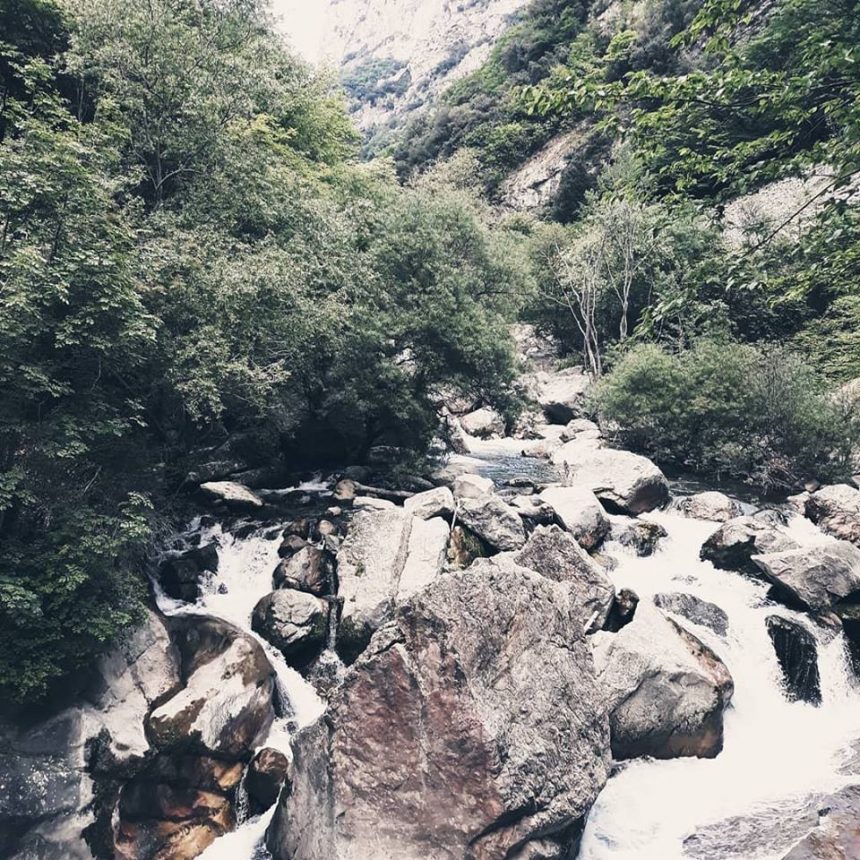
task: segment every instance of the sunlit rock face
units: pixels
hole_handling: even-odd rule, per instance
[[[407,115],[419,110],[455,80],[478,68],[488,56],[494,41],[515,20],[519,11],[527,5],[527,0],[322,0],[313,11],[305,0],[276,0],[274,6],[281,19],[281,28],[307,59],[340,68],[345,87],[350,95],[357,123],[369,135],[382,132],[391,122],[401,126]]]

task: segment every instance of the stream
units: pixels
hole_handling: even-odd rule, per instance
[[[644,600],[660,592],[687,592],[721,607],[730,618],[726,637],[679,618],[724,660],[734,678],[735,692],[725,716],[724,750],[714,759],[637,760],[618,764],[589,815],[579,854],[580,860],[626,860],[690,858],[705,860],[777,860],[817,822],[815,800],[851,781],[846,764],[860,735],[860,692],[850,667],[843,637],[813,625],[808,617],[768,600],[766,584],[732,572],[719,570],[699,559],[699,549],[718,524],[663,511],[642,517],[661,524],[668,533],[653,556],[642,558],[612,542],[604,550],[618,562],[611,575],[617,588],[631,588]],[[279,529],[269,524],[242,538],[195,521],[185,537],[219,544],[219,568],[195,606],[159,595],[159,605],[167,614],[201,613],[229,620],[262,643],[276,671],[284,715],[276,720],[265,743],[289,754],[290,735],[320,717],[325,706],[308,682],[286,665],[280,653],[251,632],[251,613],[258,600],[271,590],[271,577],[278,560]],[[813,632],[818,642],[822,706],[789,701],[782,692],[780,669],[764,621],[774,613],[800,622]],[[218,839],[201,855],[205,860],[258,860],[270,856],[261,842],[275,808],[245,821],[233,832]],[[545,461],[520,457],[512,450],[487,450],[458,461],[502,483],[512,478],[546,479],[551,468]],[[786,529],[797,542],[808,544],[831,540],[803,517],[793,516]]]

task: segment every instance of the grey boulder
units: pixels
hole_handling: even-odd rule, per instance
[[[727,669],[715,654],[696,638],[667,618],[652,603],[640,602],[632,621],[616,633],[598,633],[593,638],[596,670],[607,699],[610,715],[612,753],[617,760],[644,756],[668,758],[683,756],[714,757],[721,751],[723,739],[723,712],[733,694],[733,682]]]
[[[252,618],[252,629],[281,652],[289,665],[298,668],[304,667],[321,651],[326,642],[328,626],[329,604],[309,593],[292,589],[281,589],[264,596],[254,608]]]
[[[569,856],[576,829],[607,779],[608,730],[602,697],[595,684],[590,649],[567,591],[543,577],[502,559],[479,562],[466,571],[443,575],[400,607],[392,623],[379,631],[332,697],[327,717],[296,736],[292,783],[282,794],[266,840],[275,860],[406,860]],[[532,842],[539,843],[543,854],[532,851]]]
[[[708,628],[718,635],[723,636],[727,634],[729,621],[727,613],[718,606],[689,593],[663,593],[655,595],[654,600],[655,605],[666,612],[670,612],[701,626]]]
[[[594,632],[604,627],[615,598],[614,586],[604,572],[570,535],[554,525],[547,527],[537,527],[525,545],[513,558],[516,564],[534,571],[554,581],[566,584],[570,588],[572,601],[581,613],[585,632]]]
[[[457,517],[460,522],[492,548],[502,551],[515,550],[524,545],[526,539],[522,520],[514,508],[507,504],[497,495],[488,493],[477,498],[464,498],[460,500],[457,509]]]
[[[697,519],[725,522],[741,515],[742,511],[739,505],[725,494],[715,491],[706,491],[686,497],[678,501],[676,508],[686,516]]]
[[[799,545],[780,528],[759,518],[748,516],[743,516],[727,521],[714,532],[705,542],[700,552],[700,556],[703,560],[711,562],[715,567],[757,575],[759,567],[751,560],[755,554],[777,552],[795,548]]]
[[[809,495],[805,502],[805,514],[825,532],[839,539],[846,540],[860,547],[860,490],[845,484],[824,487]]]
[[[781,601],[816,612],[828,610],[835,604],[860,590],[860,549],[845,540],[753,556],[753,561],[767,580],[772,583],[773,595]]]
[[[594,549],[603,541],[610,529],[610,523],[603,508],[594,493],[586,487],[572,487],[554,486],[544,490],[539,494],[540,500],[552,508],[560,525],[574,536],[581,546],[588,550]]]
[[[568,473],[568,482],[588,487],[610,512],[637,515],[664,506],[669,500],[668,484],[661,470],[650,460],[640,455],[616,449],[590,447],[574,442],[566,445],[553,455],[553,461],[563,466]]]

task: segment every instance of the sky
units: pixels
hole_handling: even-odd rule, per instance
[[[296,49],[310,62],[320,61],[323,42],[323,30],[326,4],[321,0],[272,0],[272,10],[280,19],[280,28],[287,36]]]

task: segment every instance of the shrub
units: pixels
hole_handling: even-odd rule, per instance
[[[617,425],[619,439],[627,446],[649,454],[664,463],[755,483],[769,491],[793,488],[810,477],[832,480],[846,477],[852,448],[857,442],[857,430],[846,422],[837,405],[825,393],[816,374],[795,355],[779,347],[760,348],[729,341],[701,340],[688,350],[673,354],[654,344],[639,345],[628,351],[598,386],[597,403],[604,421]]]

